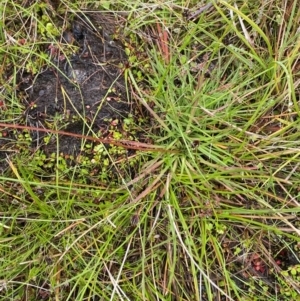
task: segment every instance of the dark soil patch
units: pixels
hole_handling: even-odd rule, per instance
[[[27,107],[25,113],[27,125],[37,127],[41,124],[73,133],[83,134],[87,133],[91,134],[91,129],[103,137],[112,121],[116,121],[119,125],[132,109],[132,105],[126,91],[123,73],[126,57],[123,47],[119,42],[113,39],[115,19],[98,14],[86,17],[78,18],[71,24],[71,28],[63,33],[61,39],[62,49],[50,45],[47,50],[53,58],[53,66],[48,66],[35,77],[26,75],[22,75],[20,88],[28,93]],[[59,152],[66,154],[78,153],[81,143],[79,139],[61,136],[59,142]],[[53,145],[48,143],[45,149],[50,152],[56,149],[56,140]],[[72,49],[77,50],[67,56],[66,53]],[[44,135],[38,135],[40,139]],[[37,134],[33,138],[37,139]]]
[[[25,73],[19,74],[18,85],[19,94],[23,96],[24,110],[22,123],[33,128],[41,127],[73,133],[87,135],[92,135],[92,132],[101,138],[112,137],[114,130],[122,132],[124,138],[123,121],[134,108],[126,88],[124,74],[127,58],[123,46],[115,37],[120,25],[116,25],[116,19],[111,15],[105,15],[101,13],[94,13],[87,16],[80,16],[70,23],[68,29],[63,32],[58,43],[47,45],[44,50],[51,56],[51,66],[48,65],[36,75]],[[44,139],[48,134],[30,130],[33,149],[42,149],[46,154],[57,153],[77,156],[81,151],[82,142],[80,139],[60,134],[58,144],[56,136],[48,141]],[[1,157],[2,165],[8,149],[6,142],[2,140],[0,147],[2,151]],[[11,131],[8,136],[13,140],[17,140],[16,134]]]

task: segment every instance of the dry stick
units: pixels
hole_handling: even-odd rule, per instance
[[[101,138],[96,138],[91,136],[87,136],[80,134],[72,133],[64,131],[58,130],[54,130],[42,128],[12,124],[0,123],[0,127],[7,128],[19,129],[35,131],[61,135],[74,137],[76,138],[80,138],[96,142],[99,142],[113,145],[122,147],[128,149],[133,149],[147,151],[153,151],[169,153],[178,153],[178,150],[168,150],[156,145],[144,143],[128,140],[120,140]]]

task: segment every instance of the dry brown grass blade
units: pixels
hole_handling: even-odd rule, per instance
[[[167,30],[163,29],[160,24],[160,23],[157,22],[158,41],[158,46],[162,55],[164,59],[167,64],[170,62],[170,54],[168,44],[168,34]]]
[[[143,172],[138,174],[139,175],[127,183],[119,189],[117,190],[121,190],[134,184],[138,182],[143,178],[152,173],[159,167],[164,163],[162,162],[164,161],[160,160],[159,161],[152,164],[149,167],[145,166],[144,166],[143,170],[144,170]]]

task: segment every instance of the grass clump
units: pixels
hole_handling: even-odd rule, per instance
[[[94,10],[112,12],[125,24],[124,30],[114,33],[125,45],[129,63],[123,68],[127,91],[135,103],[135,116],[125,120],[121,130],[112,122],[110,136],[115,140],[130,138],[132,150],[127,152],[121,145],[94,144],[84,139],[85,132],[80,136],[87,155],[69,163],[68,158],[57,150],[53,157],[47,157],[37,148],[33,148],[27,132],[7,127],[2,130],[1,148],[8,163],[1,176],[1,248],[0,295],[2,299],[107,300],[298,300],[300,295],[299,278],[300,247],[299,228],[299,76],[299,5],[296,1],[274,2],[217,1],[211,4],[186,2],[157,3],[123,1],[98,7],[87,2],[76,5],[67,3],[43,9],[42,2],[22,8],[17,16],[12,15],[14,4],[7,1],[3,21],[1,56],[5,59],[2,67],[9,80],[2,78],[2,99],[1,113],[6,124],[21,124],[23,111],[22,96],[15,88],[19,72],[33,63],[38,70],[37,58],[43,56],[40,45],[56,34],[56,18],[70,12],[77,15],[92,5]],[[38,7],[48,17],[41,31],[29,15]],[[26,40],[33,39],[28,50],[24,44],[12,43],[6,32],[16,40],[18,35]],[[19,29],[18,24],[31,24],[31,30]],[[59,134],[51,129],[48,134],[56,137],[59,147]],[[43,63],[53,64],[49,56]],[[106,178],[106,170],[112,170]]]

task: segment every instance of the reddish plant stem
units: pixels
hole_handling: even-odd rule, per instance
[[[151,151],[171,153],[177,153],[177,150],[170,150],[164,149],[156,145],[144,143],[128,140],[119,140],[103,138],[98,138],[90,136],[86,136],[81,134],[72,133],[64,131],[58,130],[54,130],[42,128],[27,126],[14,124],[4,123],[0,123],[0,127],[12,129],[16,129],[34,131],[49,133],[59,135],[69,136],[77,138],[84,139],[96,142],[104,143],[122,147],[128,149],[133,149],[145,151]]]

